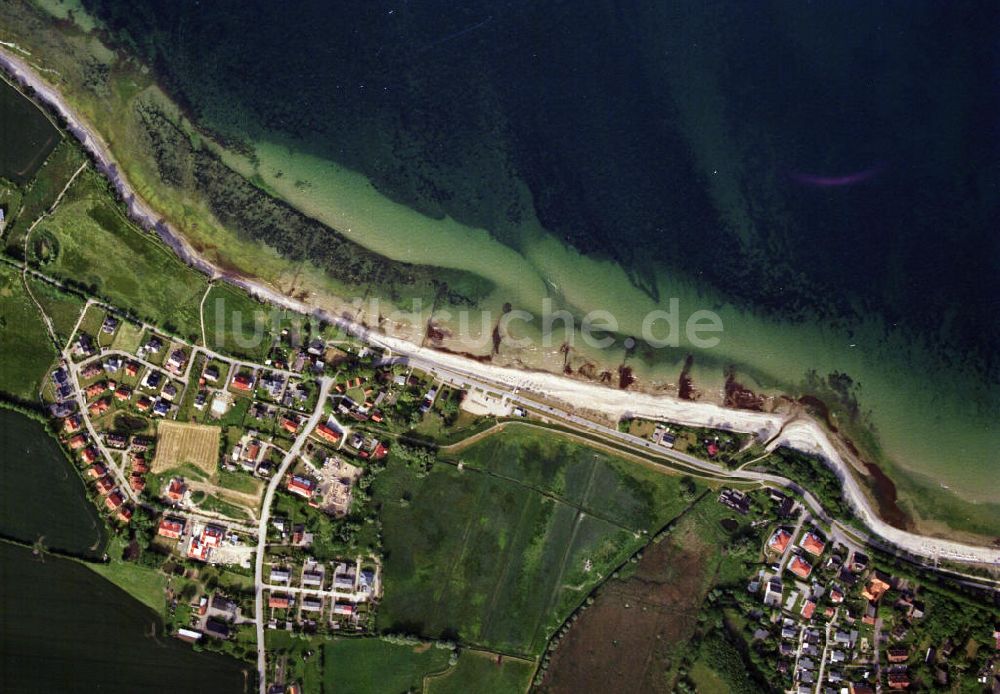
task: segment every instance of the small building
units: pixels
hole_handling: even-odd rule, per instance
[[[811,532],[807,532],[800,541],[799,546],[807,552],[817,557],[821,555],[825,548],[825,543],[815,534]]]
[[[92,478],[97,479],[104,477],[107,473],[107,468],[102,464],[98,463],[88,467],[86,471],[88,475]]]
[[[102,324],[101,330],[106,334],[113,334],[117,328],[119,324],[118,319],[111,315],[107,315],[104,320]]]
[[[790,533],[786,530],[780,527],[772,536],[768,543],[768,549],[782,555],[786,549],[792,538]]]
[[[177,632],[177,637],[190,643],[195,643],[203,637],[201,632],[185,628],[179,628]]]
[[[316,587],[322,586],[323,574],[319,572],[307,571],[303,572],[301,582],[303,586]]]
[[[879,571],[874,571],[862,592],[862,596],[868,600],[876,603],[891,587],[891,577]]]
[[[159,524],[157,531],[158,535],[172,539],[179,539],[183,534],[185,526],[185,520],[176,518],[163,518]]]
[[[111,492],[114,488],[115,484],[111,477],[106,475],[106,476],[99,478],[96,483],[97,490],[101,495],[105,495]]]
[[[302,607],[303,611],[322,611],[322,600],[320,599],[309,597],[305,597],[302,602]]]
[[[742,515],[746,515],[750,509],[750,500],[748,496],[742,492],[732,489],[723,489],[718,498],[719,503],[723,504]]]
[[[71,450],[77,450],[86,446],[88,441],[87,437],[83,434],[77,434],[68,440],[67,444]]]
[[[815,601],[811,600],[806,600],[803,605],[801,609],[800,614],[803,618],[807,620],[811,619],[815,611],[816,605]]]
[[[124,499],[120,492],[114,491],[105,498],[105,504],[108,509],[114,511],[118,509],[124,502]]]
[[[180,501],[184,496],[186,492],[186,486],[180,478],[172,478],[169,482],[166,495],[171,501]]]
[[[812,572],[812,565],[800,556],[796,554],[792,558],[788,566],[788,570],[800,578],[805,579],[809,577]]]
[[[232,384],[232,388],[245,392],[249,392],[253,390],[254,379],[250,375],[241,373],[236,375],[233,379]]]
[[[293,475],[289,480],[286,486],[289,492],[308,499],[311,497],[316,487],[316,483],[312,480],[306,477],[298,475]]]
[[[201,538],[203,543],[208,547],[216,547],[220,546],[225,535],[225,529],[218,526],[206,525],[203,530]]]
[[[287,584],[290,579],[290,573],[287,569],[275,567],[272,567],[270,571],[270,581],[273,583],[278,583]]]
[[[181,349],[175,349],[169,356],[164,367],[167,369],[178,373],[183,370],[187,362],[187,354]]]
[[[205,624],[205,633],[213,637],[220,639],[228,639],[230,634],[230,629],[229,625],[222,621],[210,617]]]
[[[270,608],[283,609],[289,608],[291,604],[291,600],[289,596],[285,595],[278,595],[273,593],[269,596],[268,605]]]
[[[192,536],[188,550],[187,555],[190,558],[201,561],[207,561],[210,553],[210,548],[204,545],[197,536]]]
[[[324,424],[321,424],[316,427],[315,434],[320,438],[333,444],[339,443],[342,437],[341,433]]]
[[[67,416],[63,421],[63,432],[67,434],[72,434],[78,432],[82,426],[82,422],[79,416]]]

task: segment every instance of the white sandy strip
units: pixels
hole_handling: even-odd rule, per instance
[[[846,463],[842,460],[826,434],[815,421],[808,420],[799,420],[789,423],[770,447],[785,445],[802,451],[819,455],[831,463],[844,484],[845,495],[861,519],[875,534],[904,549],[920,556],[970,562],[1000,564],[1000,549],[968,545],[963,543],[920,535],[895,528],[884,521],[873,512],[857,481],[850,472]]]
[[[825,432],[816,421],[802,418],[787,422],[779,415],[729,409],[710,403],[685,401],[667,396],[624,391],[590,383],[577,381],[549,373],[529,372],[482,363],[456,355],[439,352],[416,346],[395,338],[379,336],[375,341],[384,343],[395,351],[449,369],[472,374],[485,380],[539,393],[579,409],[591,410],[616,418],[627,415],[664,419],[683,424],[755,433],[764,441],[782,432],[770,445],[771,450],[782,445],[824,457],[843,481],[846,497],[861,519],[875,534],[909,552],[919,556],[969,562],[1000,564],[1000,549],[978,546],[906,532],[889,525],[875,514],[859,484]]]
[[[388,347],[398,354],[406,355],[443,368],[474,375],[483,380],[533,392],[561,401],[575,408],[593,411],[615,418],[625,415],[667,419],[682,424],[754,433],[766,441],[780,431],[784,420],[776,415],[727,409],[715,404],[685,401],[670,397],[619,390],[543,372],[533,372],[481,363],[464,357],[423,348],[397,338],[379,335],[370,337],[372,342]],[[219,276],[219,270],[198,254],[180,233],[138,196],[120,170],[103,139],[90,127],[80,120],[58,92],[21,58],[0,48],[0,64],[19,81],[34,88],[39,99],[55,108],[66,121],[69,129],[98,161],[101,168],[125,200],[133,218],[147,228],[153,229],[187,262],[213,276]],[[774,444],[784,443],[801,451],[823,454],[844,481],[847,498],[867,525],[878,535],[909,552],[924,557],[1000,564],[1000,550],[922,536],[892,528],[875,515],[856,481],[824,432],[817,423],[806,420],[790,423]],[[363,332],[363,328],[289,297],[262,283],[240,278],[227,280],[270,302]]]

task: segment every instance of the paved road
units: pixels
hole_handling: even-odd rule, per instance
[[[538,384],[557,384],[558,376],[533,374],[481,364],[458,356],[435,352],[401,340],[372,333],[366,327],[289,297],[261,282],[227,275],[198,254],[182,235],[138,196],[116,163],[106,143],[94,129],[78,117],[61,95],[19,56],[4,46],[0,50],[0,65],[18,81],[33,88],[39,99],[60,113],[68,128],[94,157],[100,170],[106,175],[125,201],[131,216],[145,228],[153,230],[186,262],[213,278],[220,277],[260,298],[297,312],[308,314],[337,325],[374,345],[424,364],[425,370],[451,373],[458,380],[478,381],[491,390],[512,391],[511,400],[520,404],[531,401],[517,395],[519,386],[531,382],[542,395],[546,389]],[[843,469],[844,464],[824,436],[820,434],[829,448],[824,450],[825,457],[843,473],[846,495],[862,519],[885,544],[896,546],[913,555],[934,561],[943,558],[962,563],[984,563],[1000,565],[1000,548],[986,548],[909,533],[890,526],[879,518],[851,474]],[[780,418],[773,415],[753,415],[706,404],[697,406],[706,426],[723,426],[737,420],[770,430],[780,427]],[[671,399],[604,389],[606,397],[641,399],[666,418],[678,411],[679,403]],[[788,488],[798,489],[791,480],[761,473],[734,474],[698,460],[698,467],[718,475],[766,482]],[[552,413],[621,442],[622,435],[566,411],[557,413]],[[827,517],[815,499],[802,489],[802,494],[820,519]],[[686,411],[693,411],[693,406],[685,402]],[[642,447],[649,449],[654,444],[643,442]]]
[[[322,377],[319,398],[312,414],[271,480],[265,492],[258,529],[258,541],[255,565],[255,618],[257,630],[257,640],[259,683],[260,694],[266,694],[266,657],[263,612],[263,593],[266,585],[263,579],[263,570],[266,546],[267,530],[274,494],[289,467],[294,463],[310,433],[318,423],[324,411],[324,406],[333,384],[333,378]]]

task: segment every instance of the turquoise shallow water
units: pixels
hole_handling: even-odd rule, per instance
[[[828,6],[722,1],[698,5],[492,2],[401,6],[382,2],[307,6],[292,14],[265,2],[226,7],[141,0],[138,7],[93,0],[87,2],[121,42],[132,41],[157,67],[162,82],[198,121],[253,155],[228,161],[301,209],[387,257],[471,271],[493,281],[495,293],[477,307],[498,314],[505,303],[537,312],[543,296],[579,314],[598,308],[614,312],[622,335],[635,334],[647,312],[680,298],[683,315],[701,307],[717,312],[725,327],[719,346],[695,354],[695,383],[708,393],[719,389],[728,364],[758,385],[793,391],[809,373],[847,372],[891,462],[973,501],[995,499],[1000,406],[1000,320],[1000,243],[994,229],[1000,208],[995,37],[999,8],[987,5],[967,10],[938,3],[842,3]],[[687,350],[683,347],[630,363],[646,381],[675,383]],[[600,354],[611,369],[625,357],[619,347]],[[523,354],[558,362],[558,354]]]

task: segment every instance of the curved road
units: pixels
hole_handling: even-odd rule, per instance
[[[420,368],[441,373],[486,389],[509,393],[510,401],[538,407],[534,402],[518,395],[521,389],[564,402],[572,409],[596,409],[608,414],[638,413],[688,424],[751,432],[770,440],[787,423],[779,416],[724,409],[712,404],[683,402],[670,397],[614,390],[600,385],[580,383],[552,374],[522,371],[481,363],[459,356],[426,349],[393,337],[372,333],[365,327],[293,299],[260,282],[229,277],[197,253],[171,224],[157,215],[153,209],[134,192],[102,137],[76,115],[60,94],[6,45],[0,48],[0,64],[15,80],[34,89],[38,98],[60,114],[71,133],[79,139],[126,202],[130,215],[141,225],[156,232],[183,260],[214,278],[219,277],[277,305],[333,323],[368,342],[405,357]],[[814,421],[801,425],[779,441],[809,453],[821,453],[844,480],[847,499],[877,536],[913,555],[933,560],[944,558],[957,562],[1000,565],[1000,548],[990,548],[919,535],[894,528],[880,519],[825,433]],[[619,432],[566,412],[565,416],[590,429],[620,440]],[[743,471],[733,476],[764,480],[786,487],[795,486],[789,479]],[[730,474],[725,469],[698,461],[716,474]]]

